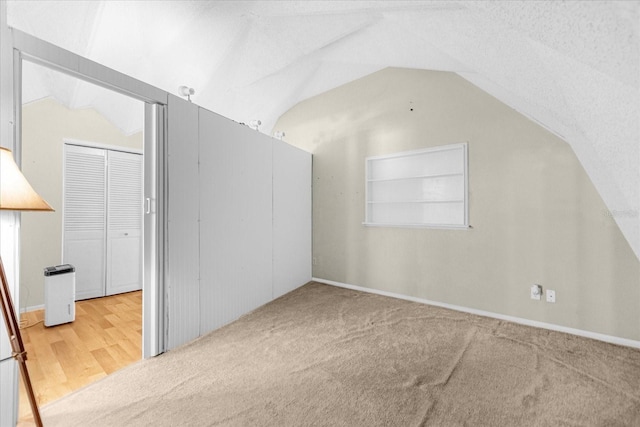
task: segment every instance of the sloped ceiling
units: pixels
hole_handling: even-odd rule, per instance
[[[634,1],[159,1],[7,1],[9,25],[175,94],[181,84],[196,88],[193,102],[239,122],[262,121],[260,131],[271,134],[279,116],[298,102],[388,66],[448,71],[457,73],[566,140],[571,144],[608,206],[614,217],[638,256],[640,252],[640,132],[638,123],[640,96],[639,36],[640,2]],[[54,84],[47,89],[69,105],[91,103],[128,134],[142,127],[139,118],[133,121],[122,106],[87,93],[88,87],[70,90]],[[26,100],[44,95],[34,88]]]

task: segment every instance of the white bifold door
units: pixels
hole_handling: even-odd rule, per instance
[[[66,144],[64,158],[64,209],[63,262],[74,265],[76,272],[76,300],[92,298],[142,289],[142,210],[143,160],[141,154]]]

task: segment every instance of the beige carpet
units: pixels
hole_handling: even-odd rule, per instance
[[[640,426],[640,351],[577,337],[385,297],[311,283],[188,345],[149,360],[143,360],[41,409],[46,426],[301,426]]]

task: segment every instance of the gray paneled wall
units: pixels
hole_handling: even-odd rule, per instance
[[[203,331],[214,329],[271,300],[272,292],[273,251],[272,210],[272,180],[271,139],[247,127],[205,110],[200,109],[200,254],[202,262],[201,275],[200,326]]]
[[[311,155],[296,148],[175,97],[169,99],[168,216],[167,349],[173,348],[223,325],[287,292],[311,280]]]
[[[198,161],[199,153],[198,106],[170,94],[168,106],[168,169],[167,173],[168,185],[167,195],[168,199],[168,227],[167,232],[168,264],[166,268],[166,314],[168,332],[167,341],[167,348],[171,348],[199,336],[199,249],[198,245],[199,235],[199,194]]]

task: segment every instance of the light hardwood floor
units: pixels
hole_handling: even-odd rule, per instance
[[[46,328],[43,323],[44,309],[21,314],[21,332],[27,355],[27,364],[36,397],[40,406],[52,401],[101,378],[131,363],[141,359],[142,331],[142,291],[76,302],[76,317],[74,322]],[[20,388],[19,425],[28,425],[32,418],[27,396],[21,380]]]

